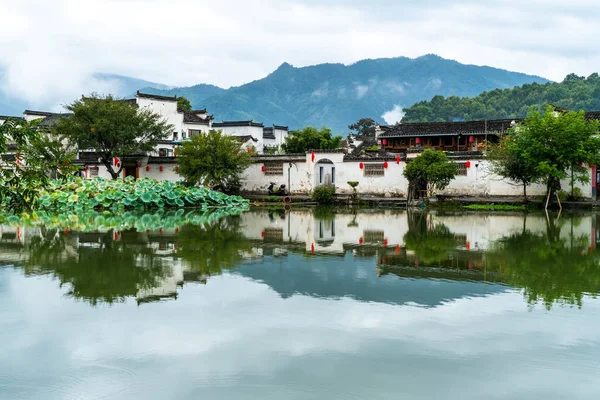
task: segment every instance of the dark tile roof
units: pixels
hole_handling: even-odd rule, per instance
[[[257,139],[250,135],[245,135],[243,136],[234,136],[242,143],[244,143],[250,140],[255,141],[253,142],[258,142],[258,139]]]
[[[600,120],[600,111],[588,111],[590,112],[586,112],[585,115],[586,120]]]
[[[177,97],[176,95],[172,97],[170,96],[165,96],[150,94],[142,93],[138,91],[137,90],[136,96],[138,97],[151,99],[169,101],[177,101]]]
[[[273,128],[279,130],[283,130],[287,131],[288,130],[288,126],[283,126],[273,125]]]
[[[213,122],[213,127],[241,127],[245,126],[258,127],[264,128],[264,126],[262,123],[254,122],[251,120],[247,121],[223,121],[219,123],[215,122],[214,124]]]
[[[507,132],[513,124],[523,121],[519,119],[504,119],[500,120],[453,122],[412,123],[403,123],[392,126],[382,126],[383,133],[378,137],[381,139],[385,138],[400,137],[434,136],[446,136],[474,134],[487,134],[503,133]]]
[[[56,113],[39,111],[31,110],[26,110],[25,109],[24,114],[28,115],[41,116],[42,116],[46,117],[54,115]]]
[[[200,124],[209,125],[209,119],[204,119],[198,116],[195,112],[191,111],[185,111],[184,113],[183,111],[184,117],[183,122],[185,123],[189,123]]]
[[[0,120],[4,120],[13,119],[21,120],[25,119],[23,117],[13,116],[6,116],[0,115]]]
[[[274,134],[274,128],[269,127],[265,127],[263,130],[263,139],[276,139],[275,135]]]
[[[198,113],[202,114],[206,114],[207,113],[207,109],[205,108],[206,109],[192,110],[190,112],[198,114]]]

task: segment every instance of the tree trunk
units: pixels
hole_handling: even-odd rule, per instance
[[[526,202],[527,202],[527,185],[524,181],[523,186],[523,201]]]

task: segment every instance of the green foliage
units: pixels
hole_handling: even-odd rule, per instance
[[[420,155],[408,163],[403,173],[408,180],[410,185],[409,190],[418,190],[427,189],[430,194],[438,190],[443,190],[457,174],[457,168],[456,163],[448,159],[446,153],[437,150],[425,149]]]
[[[409,228],[403,239],[406,247],[414,251],[416,257],[426,263],[438,263],[450,257],[460,244],[459,241],[446,225],[439,223],[427,223],[427,214],[417,213],[412,213],[408,216]]]
[[[362,118],[355,123],[348,126],[349,129],[359,137],[365,137],[374,138],[376,133],[376,127],[377,123],[373,119],[369,118]]]
[[[377,151],[379,150],[379,146],[378,145],[375,145],[371,146],[365,149],[367,151]]]
[[[249,201],[236,196],[230,196],[202,187],[186,187],[171,181],[158,181],[151,179],[144,179],[134,180],[130,176],[124,180],[115,180],[71,178],[65,181],[51,181],[46,191],[41,189],[38,206],[39,210],[72,213],[79,213],[86,210],[101,209],[121,210],[128,209],[139,209],[196,207],[207,208],[211,207],[246,208]]]
[[[333,136],[330,128],[324,127],[320,130],[314,127],[305,127],[304,129],[290,132],[286,138],[282,148],[287,154],[298,153],[305,153],[313,149],[337,149],[341,146],[342,140],[342,136]]]
[[[496,204],[472,204],[470,205],[463,206],[464,209],[482,211],[525,211],[527,206],[523,205],[518,205]]]
[[[66,139],[71,146],[83,149],[93,149],[98,153],[102,163],[114,179],[118,179],[123,168],[123,163],[118,167],[113,166],[113,158],[143,154],[153,151],[159,140],[165,139],[173,133],[173,127],[150,110],[145,108],[138,109],[128,102],[116,99],[111,96],[100,97],[93,93],[91,97],[76,101],[65,108],[73,114],[62,118],[52,127],[52,133],[60,139]]]
[[[525,117],[533,106],[538,111],[543,112],[548,104],[576,110],[600,110],[600,76],[595,73],[586,78],[572,74],[566,77],[562,82],[534,83],[503,90],[499,89],[484,92],[475,97],[462,97],[452,96],[445,98],[441,96],[434,96],[431,101],[421,101],[408,108],[404,108],[405,115],[402,122],[423,122],[490,119],[517,118]]]
[[[221,131],[212,130],[208,133],[195,135],[189,141],[185,141],[178,149],[179,174],[191,185],[201,185],[231,193],[236,192],[241,187],[241,176],[251,163],[251,155],[242,149],[240,142],[234,137],[223,135]]]
[[[319,186],[314,188],[311,194],[311,199],[314,201],[324,205],[333,204],[335,201],[335,186]]]
[[[192,106],[190,102],[186,97],[181,96],[177,98],[177,109],[183,111],[190,111],[192,110]]]

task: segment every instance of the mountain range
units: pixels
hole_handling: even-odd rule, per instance
[[[118,88],[116,95],[131,96],[138,90],[149,93],[171,96],[175,95],[188,97],[194,108],[207,108],[209,113],[214,115],[216,120],[252,120],[270,124],[286,125],[293,129],[310,125],[319,127],[327,126],[337,133],[347,133],[347,126],[363,117],[370,117],[381,123],[394,123],[402,117],[402,108],[410,106],[417,102],[431,99],[434,95],[451,96],[475,96],[483,92],[498,88],[503,89],[534,82],[541,83],[549,82],[545,78],[484,66],[466,65],[434,55],[426,55],[413,59],[404,57],[363,60],[350,65],[338,64],[323,64],[305,67],[294,67],[286,62],[264,78],[239,86],[226,89],[207,84],[173,88],[160,84],[112,74],[95,74],[94,79],[104,82],[108,81]],[[14,114],[15,106],[12,112],[5,111],[15,103],[4,101],[0,92],[0,114]]]

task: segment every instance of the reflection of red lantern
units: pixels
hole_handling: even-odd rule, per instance
[[[359,163],[359,168],[362,170],[364,168],[364,164],[362,163],[363,162]]]
[[[86,165],[84,168],[86,172],[89,168],[87,165]]]
[[[388,169],[386,168],[388,168],[388,163],[386,160],[383,164],[384,168]]]
[[[96,165],[95,168],[97,171],[99,169],[98,165]]]
[[[311,254],[314,254],[315,252],[315,246],[313,242],[311,245]]]
[[[146,172],[149,172],[150,171],[150,167],[148,166],[146,166]]]
[[[474,136],[469,136],[469,143],[473,143],[475,139]]]
[[[363,237],[360,237],[359,242],[360,245],[363,245],[364,241]]]
[[[417,137],[415,142],[416,142],[417,145],[420,145],[421,143],[421,141],[419,137]]]
[[[179,167],[178,164],[175,168],[175,171],[178,172],[179,171]]]
[[[400,253],[400,246],[401,245],[397,244],[395,249],[395,253],[398,254]]]
[[[262,165],[261,170],[263,173],[267,170],[266,169],[265,165]]]
[[[163,172],[164,169],[162,165],[159,167],[160,172]]]
[[[465,249],[468,250],[470,250],[470,243],[468,240],[465,245]]]
[[[388,239],[386,237],[383,242],[383,245],[387,247],[388,243]]]
[[[265,237],[265,233],[263,230],[261,233],[261,238],[264,238]]]
[[[466,168],[470,168],[471,166],[470,160],[469,162],[468,160],[465,164]]]
[[[397,153],[396,158],[396,164],[399,165],[400,163],[400,157]]]
[[[383,139],[382,142],[383,145],[387,145],[387,139]]]

